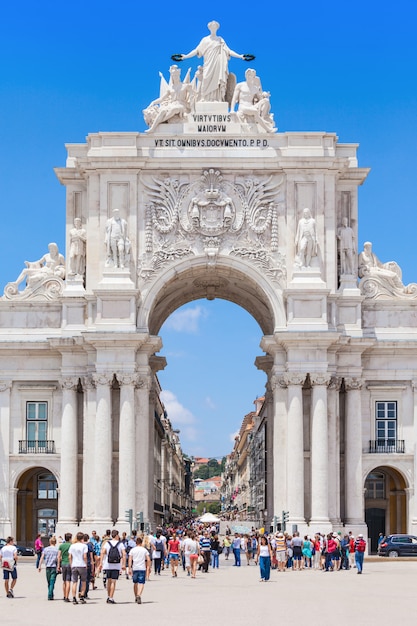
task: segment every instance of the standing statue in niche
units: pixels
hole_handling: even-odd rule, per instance
[[[196,56],[203,57],[203,73],[201,82],[200,99],[203,101],[225,101],[228,75],[228,62],[231,57],[238,58],[244,60],[254,59],[252,55],[248,55],[238,54],[229,48],[223,38],[217,35],[217,31],[221,25],[216,21],[211,21],[208,25],[210,34],[202,39],[196,48],[187,54],[178,55],[179,59],[173,58],[176,60],[185,60]]]
[[[115,267],[123,269],[130,262],[130,243],[128,235],[127,221],[120,217],[119,209],[113,209],[113,215],[108,221],[107,219],[105,241],[107,252],[106,267]]]
[[[303,211],[303,217],[299,220],[297,230],[295,242],[296,250],[299,258],[299,262],[302,268],[306,268],[310,267],[311,260],[313,256],[317,256],[317,246],[318,246],[316,230],[316,224],[315,220],[311,215],[310,208],[305,208]]]
[[[268,132],[275,132],[276,130],[270,110],[269,93],[262,91],[261,82],[254,69],[248,68],[245,73],[246,80],[237,84],[235,88],[231,104],[231,112],[233,112],[236,104],[238,104],[237,116],[241,122],[245,122],[253,120]]]
[[[342,220],[342,225],[339,229],[337,237],[340,248],[341,270],[341,275],[354,275],[354,257],[356,252],[355,239],[354,233],[352,228],[348,226],[348,221],[345,216]]]
[[[70,258],[70,276],[84,276],[86,264],[86,230],[82,228],[82,223],[80,218],[74,218],[74,227],[71,229],[69,234],[70,244],[69,254]]]

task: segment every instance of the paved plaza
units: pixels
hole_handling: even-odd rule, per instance
[[[14,599],[6,599],[3,588],[0,596],[0,623],[5,626],[26,624],[33,626],[88,624],[131,623],[138,618],[156,626],[192,623],[197,625],[228,624],[241,626],[267,624],[341,626],[349,625],[366,626],[396,624],[407,626],[416,623],[416,601],[417,561],[387,560],[373,560],[365,562],[363,576],[357,576],[355,568],[349,571],[323,573],[319,571],[285,572],[272,571],[269,583],[259,583],[259,569],[254,565],[235,568],[232,560],[225,561],[222,554],[219,569],[205,574],[199,572],[195,580],[188,578],[181,568],[176,579],[166,569],[158,578],[152,574],[151,579],[145,586],[142,606],[133,603],[132,581],[120,578],[115,596],[116,605],[107,605],[101,577],[97,583],[98,589],[90,592],[90,599],[86,605],[63,604],[60,576],[55,591],[56,600],[48,603],[44,569],[39,575],[32,559],[21,559],[18,568],[19,577]]]

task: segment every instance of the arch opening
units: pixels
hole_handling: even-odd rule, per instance
[[[27,470],[21,475],[17,483],[16,522],[16,541],[25,545],[31,545],[38,532],[44,537],[48,537],[55,533],[55,529],[58,517],[58,482],[56,477],[51,471],[44,467],[35,467]]]

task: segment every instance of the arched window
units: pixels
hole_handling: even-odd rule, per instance
[[[386,478],[384,473],[380,472],[371,472],[368,476],[365,483],[366,493],[365,497],[368,499],[385,499],[385,484]]]

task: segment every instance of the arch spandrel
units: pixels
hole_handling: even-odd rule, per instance
[[[239,259],[228,257],[219,257],[214,266],[208,265],[205,257],[187,259],[172,265],[154,281],[141,290],[142,294],[141,305],[138,314],[137,326],[141,329],[146,329],[153,335],[157,335],[162,325],[171,313],[188,302],[204,298],[211,300],[216,298],[228,300],[247,310],[257,322],[265,335],[273,334],[275,330],[286,327],[286,320],[282,291],[258,270]]]

